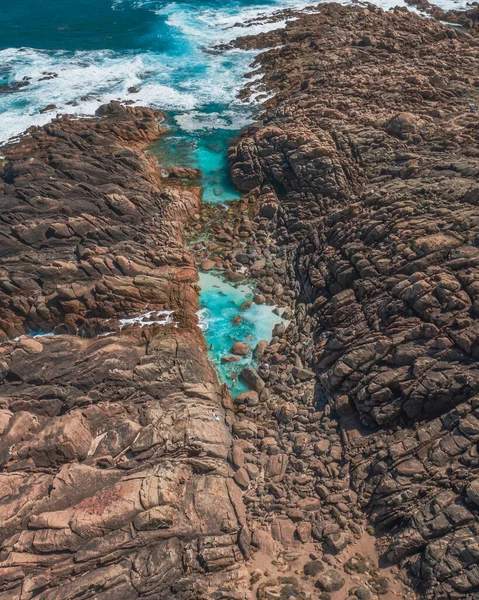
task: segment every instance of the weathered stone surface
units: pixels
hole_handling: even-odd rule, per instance
[[[259,396],[257,392],[252,390],[238,395],[235,399],[235,403],[239,404],[243,403],[249,407],[256,406],[259,402]]]
[[[288,456],[284,454],[277,454],[270,457],[266,466],[265,474],[275,482],[281,482],[285,475],[288,463]]]
[[[479,267],[477,202],[479,165],[477,108],[479,104],[477,7],[460,17],[468,31],[453,28],[402,9],[386,12],[373,6],[350,7],[324,3],[314,14],[300,14],[284,28],[240,39],[235,45],[245,48],[272,48],[255,59],[262,82],[253,86],[268,95],[261,121],[245,131],[229,153],[232,178],[240,190],[247,192],[248,224],[257,241],[239,244],[233,252],[268,258],[264,270],[249,270],[260,291],[292,306],[290,326],[277,329],[261,360],[270,366],[261,376],[269,396],[267,407],[261,404],[254,415],[268,433],[258,437],[264,463],[284,453],[291,457],[282,481],[262,488],[255,505],[272,514],[291,513],[316,494],[322,504],[310,513],[303,506],[304,520],[312,522],[312,538],[342,551],[347,540],[362,536],[357,524],[364,510],[380,536],[379,548],[384,560],[406,567],[410,581],[426,598],[474,598],[479,592],[477,536],[479,529],[477,498],[479,419]],[[388,592],[382,577],[369,584],[374,594]],[[421,0],[419,5],[444,20],[446,13]]]
[[[339,572],[335,569],[328,569],[321,573],[320,573],[317,580],[316,585],[320,590],[327,592],[335,592],[340,590],[345,584],[345,580],[341,576]]]
[[[231,398],[218,384],[206,357],[206,347],[201,331],[196,327],[198,302],[194,261],[181,243],[185,221],[197,211],[199,202],[195,189],[164,187],[154,162],[140,148],[159,135],[158,112],[112,104],[99,110],[99,118],[86,120],[60,119],[23,137],[20,142],[1,150],[6,157],[0,168],[1,233],[0,274],[0,531],[0,598],[36,598],[40,600],[172,598],[207,598],[223,589],[224,597],[246,598],[244,555],[238,539],[244,525],[244,506],[227,461],[232,439],[225,419],[231,420]],[[32,329],[55,330],[58,335],[31,338],[22,334]],[[118,319],[146,316],[140,325]],[[238,468],[241,461],[239,449],[233,453]],[[170,322],[158,311],[171,311]]]
[[[244,356],[246,356],[251,353],[251,348],[249,344],[245,342],[241,342],[237,341],[233,345],[231,349],[231,353],[235,355]]]
[[[201,263],[201,269],[204,271],[209,271],[215,268],[215,262],[209,259],[204,259]]]
[[[260,377],[255,369],[251,367],[245,367],[241,372],[239,377],[250,389],[255,391],[259,393],[264,389],[265,385],[263,381]]]

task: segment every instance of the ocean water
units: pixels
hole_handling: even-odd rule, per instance
[[[216,44],[229,41],[242,34],[279,27],[274,23],[257,23],[246,28],[244,24],[250,19],[266,16],[281,8],[306,6],[315,3],[307,0],[234,0],[226,2],[215,0],[169,2],[161,0],[23,0],[12,2],[3,1],[0,15],[0,141],[21,134],[29,125],[46,123],[57,113],[92,115],[99,105],[112,99],[129,100],[167,110],[181,132],[190,134],[193,140],[201,138],[202,132],[216,129],[234,133],[251,118],[250,107],[239,101],[237,95],[244,82],[243,77],[256,53],[236,50],[220,53],[210,51]],[[438,4],[448,7],[462,7],[467,0],[437,0]],[[385,8],[404,4],[403,0],[375,0]],[[5,86],[20,82],[29,84],[9,93]],[[39,112],[48,105],[56,105],[54,110],[43,113]]]
[[[151,149],[162,166],[182,165],[200,168],[202,175],[203,201],[222,202],[238,199],[239,195],[230,182],[226,159],[226,151],[231,139],[253,119],[253,107],[238,100],[238,93],[245,82],[244,77],[256,53],[235,50],[219,53],[211,50],[216,44],[229,41],[246,32],[243,25],[246,20],[269,14],[279,8],[295,4],[294,0],[264,0],[260,3],[250,0],[191,2],[168,2],[157,0],[45,0],[40,7],[37,0],[23,0],[0,10],[0,142],[19,135],[28,127],[46,123],[58,113],[70,113],[80,117],[93,114],[99,105],[113,99],[127,100],[161,109],[165,114],[169,132]],[[220,362],[236,340],[248,341],[253,348],[260,339],[270,339],[273,325],[281,319],[268,306],[254,306],[241,312],[239,306],[252,296],[252,290],[246,286],[235,287],[210,274],[201,276],[202,323],[208,343],[212,348],[209,354],[221,380],[230,384],[235,394],[246,389],[235,378],[243,366],[251,363],[251,356],[233,365]],[[276,25],[266,23],[248,28],[248,33]],[[233,327],[232,318],[240,312],[244,318],[241,324]],[[52,111],[41,111],[49,105],[56,106]]]
[[[100,105],[111,100],[126,100],[160,109],[165,113],[170,132],[151,149],[163,166],[180,164],[202,169],[203,201],[219,203],[239,198],[230,181],[226,161],[226,149],[231,141],[254,117],[254,104],[243,103],[238,97],[256,52],[233,50],[219,53],[213,50],[215,45],[227,42],[239,36],[278,27],[280,23],[269,23],[267,17],[279,9],[291,7],[301,8],[315,3],[307,0],[193,0],[170,2],[163,0],[22,0],[13,3],[3,0],[0,7],[0,143],[20,135],[30,126],[46,124],[58,113],[69,113],[80,117],[93,114]],[[248,341],[253,347],[260,339],[269,339],[277,317],[268,306],[255,306],[244,312],[242,325],[232,326],[232,317],[238,314],[240,304],[252,296],[252,291],[246,286],[234,287],[207,273],[201,277],[202,292],[200,298],[206,339],[213,346],[210,356],[222,380],[230,383],[241,367],[250,362],[250,357],[239,363],[222,364],[221,358],[229,353],[233,340]],[[440,6],[458,8],[465,5],[466,0],[437,0]],[[384,9],[404,4],[403,0],[374,0]],[[232,392],[238,393],[243,390],[239,381]],[[244,27],[250,19],[257,19],[253,25]],[[55,106],[52,110],[42,111],[49,105]]]
[[[163,0],[22,0],[12,3],[3,0],[0,12],[0,142],[22,133],[29,125],[46,123],[58,113],[68,113],[80,116],[91,115],[101,104],[113,99],[132,101],[167,111],[175,146],[181,152],[188,150],[188,163],[204,169],[205,197],[208,201],[220,201],[237,197],[220,171],[225,171],[224,151],[229,141],[252,117],[252,107],[236,97],[245,82],[244,77],[256,53],[234,50],[220,53],[211,50],[216,44],[229,41],[243,34],[279,27],[277,23],[257,22],[253,26],[243,27],[248,20],[266,17],[281,8],[306,6],[315,3],[307,0],[233,0],[226,2],[215,0],[194,0],[170,2]],[[375,0],[385,8],[403,4],[403,0]],[[437,0],[443,6],[460,6],[467,0]],[[49,105],[56,106],[51,111],[41,112]]]

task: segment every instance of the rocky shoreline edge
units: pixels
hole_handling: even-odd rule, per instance
[[[473,27],[468,34],[403,10],[324,5],[314,14],[300,14],[287,28],[241,39],[238,47],[272,48],[256,59],[263,74],[263,92],[271,97],[259,122],[243,133],[228,155],[234,183],[246,196],[232,208],[230,226],[213,225],[215,209],[206,207],[196,225],[209,231],[206,247],[184,248],[186,238],[194,239],[200,192],[192,185],[161,180],[154,161],[142,150],[161,133],[161,114],[113,103],[101,109],[97,119],[62,119],[36,130],[5,151],[0,182],[4,210],[0,229],[6,244],[1,255],[0,327],[2,330],[0,404],[1,507],[0,599],[474,598],[479,589],[477,442],[479,441],[477,368],[478,45]],[[212,371],[198,326],[195,263],[207,258],[232,281],[247,276],[258,283],[256,302],[277,303],[288,310],[289,327],[280,326],[255,352],[267,368],[242,374],[252,391],[233,401]],[[122,329],[121,320],[145,315],[159,323]],[[24,333],[55,331],[56,336],[26,337]],[[191,175],[181,170],[171,173],[182,179]]]
[[[221,269],[232,282],[246,278],[257,283],[255,300],[288,307],[289,327],[277,327],[272,341],[254,349],[267,368],[243,374],[252,391],[235,399],[237,413],[244,419],[235,431],[244,454],[236,465],[238,483],[244,488],[248,520],[259,555],[279,552],[274,561],[292,579],[288,582],[258,574],[258,597],[377,597],[406,597],[411,592],[398,586],[398,578],[425,598],[474,598],[479,589],[477,443],[479,439],[477,282],[479,277],[477,208],[479,79],[475,9],[461,16],[470,29],[461,31],[399,8],[388,13],[373,6],[351,7],[321,5],[315,14],[300,14],[284,28],[236,40],[239,48],[269,48],[253,64],[263,76],[264,114],[229,151],[233,182],[246,195],[227,213],[233,215],[226,227],[207,208],[206,222],[217,238],[195,248],[206,268]],[[385,565],[396,565],[401,571],[386,571]]]
[[[100,108],[95,119],[60,118],[41,128],[32,128],[19,142],[4,147],[0,175],[2,245],[0,259],[0,518],[2,523],[0,554],[0,598],[4,600],[178,598],[246,598],[248,579],[242,542],[247,530],[240,488],[235,484],[229,461],[233,407],[227,388],[221,387],[207,358],[205,339],[197,325],[198,295],[196,263],[183,244],[184,225],[199,211],[200,189],[163,179],[155,161],[144,149],[163,133],[161,113],[113,102]]]

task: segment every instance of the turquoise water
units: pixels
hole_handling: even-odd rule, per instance
[[[177,124],[174,113],[167,115],[170,133],[161,137],[158,143],[149,150],[157,155],[161,164],[165,167],[179,165],[200,169],[201,175],[202,198],[204,202],[217,203],[239,199],[240,195],[233,186],[230,179],[227,160],[227,151],[233,136],[232,129],[204,127],[194,133],[183,129]],[[181,121],[181,117],[177,114],[176,118]]]
[[[163,0],[43,0],[22,0],[2,7],[0,17],[0,141],[19,135],[31,125],[48,123],[57,113],[69,113],[81,116],[93,114],[100,105],[113,99],[133,101],[140,105],[148,105],[168,112],[168,120],[173,130],[170,139],[160,143],[159,151],[164,153],[166,164],[186,163],[203,170],[204,200],[218,202],[238,198],[228,179],[225,150],[231,138],[252,119],[251,105],[241,102],[236,95],[244,84],[244,77],[256,53],[233,50],[220,53],[210,50],[217,44],[229,41],[245,33],[244,20],[269,14],[278,8],[307,0],[236,0],[226,3],[217,0],[180,2],[167,2]],[[248,33],[277,26],[269,24],[248,28]],[[14,91],[1,86],[19,83],[24,86]],[[47,112],[40,112],[49,105],[57,107]]]
[[[246,366],[253,363],[252,354],[236,362],[227,363],[222,362],[222,358],[231,356],[232,345],[237,341],[247,342],[253,350],[260,340],[270,341],[273,326],[282,321],[281,317],[275,314],[270,306],[253,304],[247,308],[241,308],[243,303],[252,300],[253,295],[250,287],[246,285],[235,285],[224,281],[217,275],[203,272],[200,276],[200,284],[202,291],[200,298],[201,309],[200,314],[200,320],[209,349],[209,356],[217,371],[222,381],[228,383],[234,396],[246,391],[246,387],[238,379],[239,372]],[[237,324],[232,323],[235,317],[241,317],[241,322]]]
[[[241,25],[246,19],[269,13],[295,0],[264,0],[260,3],[249,0],[235,0],[226,4],[215,0],[203,2],[167,2],[160,0],[51,0],[22,0],[2,7],[0,14],[0,84],[28,81],[28,85],[13,93],[0,93],[0,138],[5,139],[23,132],[29,125],[47,123],[57,111],[87,116],[93,113],[99,105],[112,99],[128,100],[170,111],[171,118],[181,130],[196,138],[215,129],[236,132],[252,118],[248,108],[236,97],[255,53],[236,50],[220,53],[210,51],[214,45],[232,40],[246,31]],[[52,113],[40,113],[41,109],[52,103],[57,107]],[[247,32],[265,28],[257,25]]]
[[[100,105],[113,99],[126,100],[160,109],[165,113],[170,132],[152,148],[162,166],[181,165],[200,168],[204,201],[221,203],[239,198],[229,178],[226,156],[227,147],[236,134],[252,120],[253,106],[240,101],[237,96],[245,82],[244,77],[256,53],[233,50],[220,53],[210,50],[214,45],[232,40],[240,35],[279,26],[258,23],[246,30],[243,26],[246,20],[268,15],[279,8],[308,4],[307,0],[256,0],[166,2],[161,0],[43,0],[21,0],[1,7],[0,17],[0,142],[19,135],[31,125],[43,125],[60,112],[81,116],[92,115]],[[260,339],[270,339],[272,328],[279,319],[269,307],[257,305],[241,312],[240,305],[252,297],[252,290],[246,286],[235,287],[210,274],[201,275],[201,293],[202,319],[208,344],[212,344],[210,356],[222,380],[232,384],[232,379],[251,359],[251,355],[237,363],[222,363],[221,358],[228,355],[234,341],[247,341],[253,348]],[[240,313],[243,319],[240,325],[233,325],[232,319]],[[232,393],[245,391],[238,381]],[[41,113],[42,108],[54,104],[56,109]]]
[[[166,113],[170,132],[152,149],[164,166],[180,164],[202,169],[203,200],[207,202],[224,202],[239,197],[229,179],[226,158],[228,144],[240,130],[252,120],[254,106],[238,100],[238,93],[245,83],[244,76],[257,52],[234,50],[219,53],[211,50],[216,44],[228,42],[241,35],[278,27],[281,23],[267,23],[267,16],[281,8],[305,6],[313,2],[306,0],[233,0],[225,3],[218,0],[170,2],[163,0],[20,0],[16,2],[3,2],[0,12],[0,142],[19,135],[30,126],[46,124],[58,113],[68,113],[80,116],[92,115],[100,105],[113,99],[126,100],[160,109]],[[201,301],[206,338],[213,346],[210,355],[223,381],[230,381],[240,368],[251,361],[250,356],[239,363],[222,364],[221,358],[228,354],[234,341],[248,341],[253,348],[260,339],[270,339],[272,328],[278,318],[268,306],[255,306],[241,312],[239,306],[253,294],[246,286],[234,287],[208,274],[201,277]],[[375,0],[384,7],[401,4],[403,0]],[[243,318],[242,324],[233,325],[232,320],[240,311]],[[245,28],[244,23],[259,16],[261,20]],[[56,107],[47,113],[41,110],[52,103]],[[243,391],[240,383],[233,392]]]

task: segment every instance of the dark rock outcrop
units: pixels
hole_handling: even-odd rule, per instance
[[[293,503],[302,508],[299,518],[311,522],[314,537],[344,548],[360,508],[367,513],[380,537],[379,546],[385,560],[405,566],[415,587],[430,598],[475,598],[479,592],[478,510],[479,370],[479,250],[478,246],[479,104],[479,44],[473,27],[468,34],[399,8],[389,13],[372,6],[351,8],[328,3],[309,15],[300,15],[284,29],[237,40],[238,47],[257,48],[282,43],[256,60],[264,79],[257,91],[271,94],[260,122],[246,131],[229,154],[232,178],[258,212],[256,218],[246,217],[236,230],[250,229],[248,242],[237,242],[236,255],[248,253],[250,265],[265,257],[266,261],[250,274],[259,279],[258,289],[287,304],[294,297],[295,315],[286,331],[278,332],[262,357],[271,367],[262,376],[268,401],[250,417],[263,425],[270,443],[261,447],[277,461],[282,452],[293,456],[284,472],[271,463],[270,478],[251,495],[252,514],[284,514]],[[308,514],[311,493],[319,495],[325,505]],[[299,376],[304,368],[315,370],[316,384]],[[335,524],[324,522],[328,513]]]

